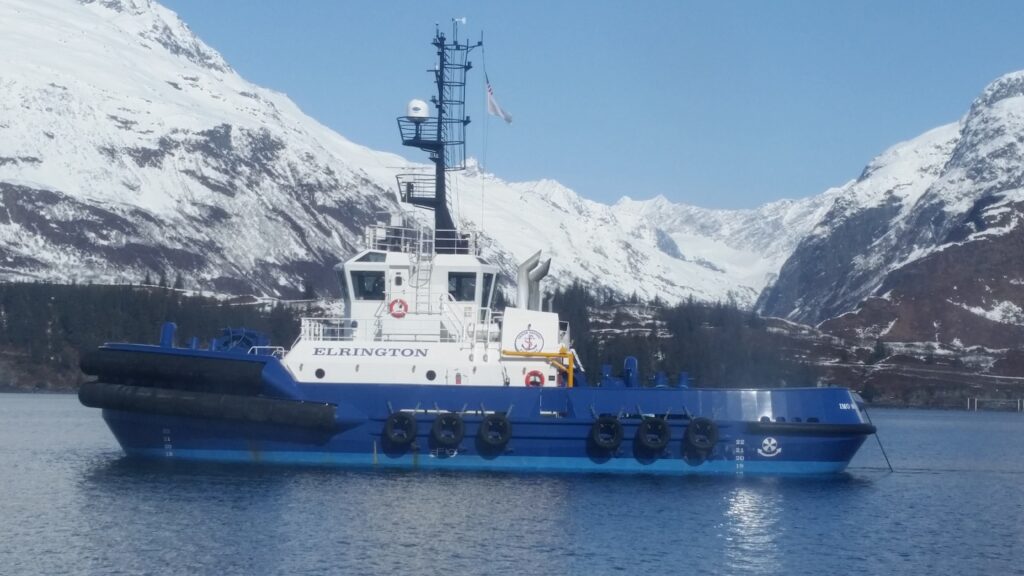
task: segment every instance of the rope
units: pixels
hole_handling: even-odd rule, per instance
[[[890,472],[894,471],[884,448],[881,441],[876,426],[875,436],[884,458],[888,466]],[[867,418],[869,423],[874,426],[868,413],[866,407],[863,407],[862,410]]]

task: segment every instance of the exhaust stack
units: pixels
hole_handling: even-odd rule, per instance
[[[537,252],[528,258],[518,267],[517,290],[517,307],[530,310],[540,310],[541,304],[539,282],[548,274],[551,262],[550,258],[540,263],[541,251]]]

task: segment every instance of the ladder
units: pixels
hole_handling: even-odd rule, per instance
[[[415,311],[420,314],[431,314],[431,295],[430,284],[434,254],[433,245],[433,239],[425,228],[419,228],[415,251],[411,255],[413,271],[411,280],[415,292],[414,299]]]

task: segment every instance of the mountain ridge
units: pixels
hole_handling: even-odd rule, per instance
[[[1018,262],[1024,253],[1021,243],[1024,206],[1024,163],[1020,162],[1024,135],[1024,72],[1011,72],[989,83],[959,122],[935,129],[879,155],[810,235],[803,239],[781,270],[779,279],[761,294],[756,308],[762,313],[814,324],[843,336],[984,346],[996,349],[1018,348],[1024,336],[1024,318],[1014,313],[1024,301]]]
[[[151,0],[13,0],[0,8],[5,97],[0,99],[0,188],[11,214],[0,226],[0,272],[5,278],[137,283],[146,275],[177,271],[197,288],[288,296],[309,282],[326,291],[335,285],[330,268],[359,247],[363,226],[400,207],[393,191],[395,173],[425,168],[393,154],[373,151],[351,142],[302,113],[285,95],[248,83],[169,10]],[[553,181],[510,183],[472,168],[456,177],[463,225],[485,230],[491,240],[485,252],[511,276],[517,263],[539,248],[554,257],[552,280],[565,285],[577,279],[620,293],[667,300],[732,300],[748,308],[820,207],[816,198],[788,202],[794,216],[765,217],[758,210],[736,213],[739,223],[731,222],[728,213],[666,203],[665,198],[608,205],[594,202]],[[761,232],[746,236],[722,232],[752,228]]]

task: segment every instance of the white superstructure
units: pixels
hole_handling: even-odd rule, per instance
[[[520,272],[520,306],[496,314],[492,307],[499,269],[481,259],[474,235],[445,232],[436,236],[429,228],[379,225],[367,229],[365,249],[336,268],[344,289],[345,318],[303,318],[300,337],[283,361],[298,381],[333,383],[434,384],[503,386],[546,386],[569,385],[574,356],[571,352],[568,324],[560,324],[556,313],[539,311],[539,280],[546,274],[547,262],[539,265],[539,254],[529,259]]]

